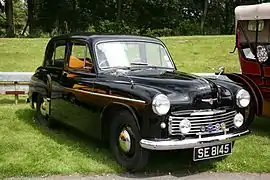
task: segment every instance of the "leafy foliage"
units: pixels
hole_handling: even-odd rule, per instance
[[[40,36],[44,34],[53,35],[72,32],[86,31],[109,32],[163,36],[177,35],[216,34],[232,34],[234,31],[234,8],[239,5],[246,4],[252,4],[266,2],[267,0],[193,0],[186,1],[182,0],[90,0],[29,0],[25,1],[17,0],[0,0],[1,4],[0,9],[4,9],[5,5],[7,1],[13,1],[14,17],[14,26],[17,35],[25,30],[29,25],[29,32],[31,36]],[[7,23],[3,11],[0,18],[0,36],[1,34],[1,29],[5,29]]]

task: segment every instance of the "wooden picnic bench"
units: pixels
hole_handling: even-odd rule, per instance
[[[18,104],[19,99],[19,95],[24,95],[28,93],[29,85],[29,83],[32,73],[16,72],[0,72],[0,94],[13,95],[15,96],[15,104]]]

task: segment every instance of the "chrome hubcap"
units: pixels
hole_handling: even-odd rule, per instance
[[[130,151],[131,147],[131,141],[130,136],[127,130],[125,129],[123,129],[120,134],[119,137],[119,144],[122,151],[126,153]]]
[[[48,110],[48,105],[49,103],[44,99],[43,103],[41,105],[40,110],[42,115],[46,116],[48,113],[47,114]]]

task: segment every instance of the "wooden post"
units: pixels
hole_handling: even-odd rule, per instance
[[[15,94],[15,103],[17,106],[19,99],[19,95],[17,94]]]
[[[18,100],[19,98],[17,93],[15,93],[15,103],[17,105],[18,104]],[[15,87],[15,92],[17,91],[17,83],[19,82],[15,81],[14,83]]]

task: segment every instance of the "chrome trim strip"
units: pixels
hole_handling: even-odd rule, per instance
[[[222,114],[220,114],[215,116],[211,115],[212,116],[207,116],[195,117],[183,116],[179,117],[181,116],[169,116],[169,119],[176,121],[180,121],[186,118],[190,120],[192,120],[192,122],[201,121],[211,121],[209,120],[214,119],[223,118],[225,116],[233,116],[238,112],[234,111],[232,111]],[[207,120],[202,120],[205,119]]]
[[[215,145],[230,142],[241,137],[250,133],[250,132],[251,131],[247,130],[242,132],[237,133],[227,134],[216,136],[206,137],[202,138],[186,139],[182,140],[176,139],[166,139],[162,140],[148,139],[141,139],[140,142],[141,147],[146,149],[153,150],[170,150],[183,149],[187,149],[197,147],[201,147]]]
[[[191,121],[191,126],[194,127],[197,125],[199,125],[201,128],[201,125],[207,125],[211,123],[220,123],[227,122],[233,120],[233,117],[229,117],[231,116],[221,119],[223,117],[215,119],[213,118],[208,121],[204,122],[206,121],[199,122],[197,121],[193,122],[195,121]],[[174,121],[169,121],[169,124],[170,122],[172,126],[177,126],[178,128],[181,121],[177,120],[178,121],[172,120]]]
[[[192,114],[192,113],[196,115],[196,113],[200,113],[197,115],[204,115],[204,112],[215,112],[215,114],[222,113],[227,112],[225,111],[230,111],[230,107],[225,107],[218,109],[213,109],[215,110],[211,109],[197,110],[183,110],[175,111],[171,112],[171,115],[178,116],[184,115],[188,115]],[[202,112],[203,112],[203,114],[199,114]]]
[[[70,88],[65,88],[72,91],[75,91],[85,93],[92,95],[100,96],[105,97],[117,99],[122,100],[135,102],[139,103],[143,103],[146,104],[146,101],[134,99],[122,97],[116,96],[105,94],[97,93],[83,90]]]
[[[202,135],[208,134],[210,134],[214,135],[221,132],[225,132],[224,131],[220,131],[208,132],[210,133],[206,132],[202,132],[195,128],[195,129],[190,130],[190,132],[184,135],[197,135],[200,133],[206,133]],[[171,130],[171,131],[173,134],[173,136],[179,135],[183,135],[179,130]],[[227,127],[229,129],[234,127],[234,126],[233,122],[232,124],[228,124]]]
[[[190,116],[201,116],[210,115],[214,115],[222,113],[225,113],[227,111],[225,110],[215,110],[213,111],[200,111],[191,113]]]

